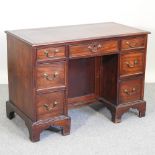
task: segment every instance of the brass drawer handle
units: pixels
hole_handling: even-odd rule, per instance
[[[49,73],[45,73],[43,74],[44,78],[50,81],[54,80],[58,77],[59,73],[57,72],[53,73],[55,74],[49,75],[47,74]]]
[[[49,52],[49,50],[45,50],[44,53],[46,57],[51,58],[55,57],[55,54],[59,52],[59,49],[55,49],[55,50],[50,52],[54,53],[50,56],[49,55],[50,50]]]
[[[89,49],[93,52],[97,52],[98,49],[102,47],[102,45],[95,42],[95,43],[90,44],[88,47],[88,49]]]
[[[138,60],[134,60],[133,63],[127,62],[125,62],[129,68],[133,68],[138,64]]]
[[[57,100],[56,102],[55,100],[54,103],[48,104],[44,104],[43,106],[46,110],[50,112],[51,110],[55,108],[58,104]]]
[[[128,41],[126,43],[130,48],[134,48],[137,44],[136,42],[133,43],[132,41],[132,43]]]
[[[127,89],[124,89],[124,93],[130,96],[134,94],[135,92],[136,94],[136,88],[132,88],[132,90],[131,91]]]

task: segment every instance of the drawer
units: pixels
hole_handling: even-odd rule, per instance
[[[124,50],[132,49],[137,48],[145,48],[146,38],[142,36],[141,37],[137,37],[125,39],[124,38],[121,42],[121,49]]]
[[[142,52],[136,52],[135,50],[135,53],[126,54],[122,54],[120,60],[120,74],[121,76],[125,76],[135,74],[143,73],[144,71],[144,53]]]
[[[50,64],[44,65],[38,65],[37,68],[37,72],[36,81],[37,89],[42,89],[54,87],[63,86],[65,85],[65,81],[66,77],[65,79],[66,63],[64,62],[55,62]]]
[[[124,81],[123,80],[120,84],[120,103],[125,103],[133,101],[139,100],[143,97],[141,97],[142,87],[143,83],[142,78],[140,79],[135,79]]]
[[[51,47],[43,49],[38,49],[37,52],[37,59],[38,61],[45,60],[49,60],[53,59],[64,58],[65,56],[65,46],[60,46],[62,47]]]
[[[64,111],[63,108],[64,110],[64,91],[60,91],[58,92],[54,92],[46,94],[41,94],[37,95],[36,101],[37,109],[37,118],[38,120],[43,119],[47,119],[51,117],[62,115]]]
[[[81,57],[88,56],[101,55],[105,53],[115,52],[118,51],[118,41],[116,40],[109,40],[107,41],[91,42],[90,43],[80,44],[74,45],[70,45],[69,49],[70,53],[70,57]]]

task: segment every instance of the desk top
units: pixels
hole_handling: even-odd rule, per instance
[[[52,27],[45,28],[29,29],[25,29],[9,31],[6,31],[6,33],[17,37],[25,41],[33,46],[37,46],[42,45],[59,43],[70,42],[84,40],[97,39],[104,38],[108,38],[117,37],[134,35],[147,34],[150,32],[146,31],[131,27],[116,23],[110,22],[106,22],[108,23],[87,24],[79,25],[66,26]]]

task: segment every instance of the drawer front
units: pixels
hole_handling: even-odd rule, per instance
[[[133,37],[135,38],[124,39],[122,40],[121,45],[121,49],[124,50],[132,49],[137,48],[145,48],[146,38],[144,37]]]
[[[53,59],[64,58],[65,56],[65,46],[60,46],[62,47],[51,47],[43,49],[41,49],[37,50],[37,60],[41,61],[42,60],[49,60]]]
[[[81,57],[88,56],[101,55],[103,54],[104,56],[104,53],[108,53],[118,51],[118,41],[116,40],[110,40],[108,41],[104,41],[94,42],[83,44],[74,45],[70,45],[69,52],[70,50],[70,57]]]
[[[37,100],[36,98],[37,104],[36,102],[37,106],[37,118],[38,120],[43,119],[47,119],[51,117],[58,116],[62,114],[63,114],[64,104],[64,91],[60,91],[58,92],[54,92],[46,94],[41,94],[37,95]]]
[[[47,65],[39,65],[37,68],[37,75],[36,80],[37,82],[36,86],[37,84],[37,89],[41,89],[54,87],[63,86],[65,85],[65,78],[66,80],[65,76],[66,64],[65,62],[54,62],[56,63],[52,63]]]
[[[142,84],[142,79],[133,79],[135,80],[122,81],[120,84],[120,103],[125,103],[133,101],[140,100],[141,98],[142,87],[143,83]]]
[[[121,55],[120,64],[120,75],[123,76],[135,74],[142,73],[144,72],[144,53],[142,52],[134,52],[136,53],[125,54]]]

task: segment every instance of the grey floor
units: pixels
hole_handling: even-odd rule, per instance
[[[71,134],[68,136],[61,136],[61,134],[48,131],[42,132],[41,137],[41,141],[36,143],[29,142],[28,136],[28,131],[25,125],[23,120],[18,116],[14,119],[10,121],[6,118],[5,111],[5,102],[8,98],[8,94],[7,85],[0,85],[0,155],[32,155],[30,154],[37,155],[98,155],[155,155],[155,94],[155,84],[146,84],[145,95],[145,99],[147,102],[147,108],[146,117],[142,118],[137,118],[137,111],[132,110],[124,115],[123,115],[121,124],[115,124],[110,121],[111,116],[109,111],[105,108],[98,105],[94,108],[90,107],[85,107],[80,109],[72,110],[69,113],[72,119],[72,123]]]

